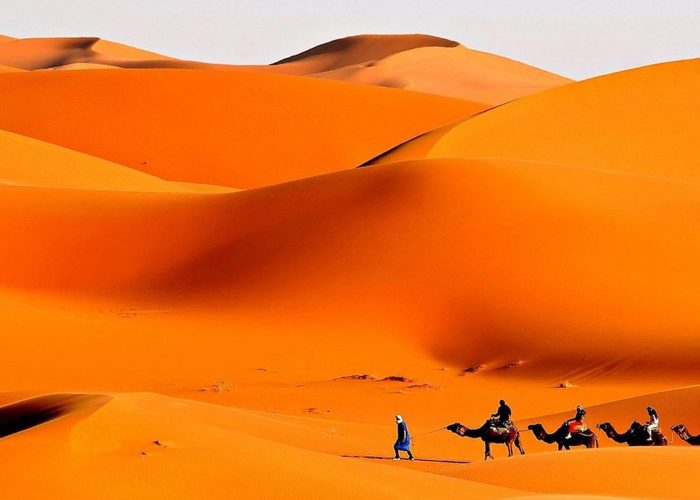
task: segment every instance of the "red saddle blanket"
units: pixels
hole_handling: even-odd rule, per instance
[[[569,432],[573,434],[574,433],[580,433],[588,431],[588,427],[586,423],[579,421],[569,422]]]

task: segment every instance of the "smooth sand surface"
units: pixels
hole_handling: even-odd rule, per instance
[[[515,101],[457,125],[439,130],[420,138],[417,145],[405,144],[412,151],[403,151],[404,145],[382,158],[384,162],[420,157],[434,158],[449,157],[506,158],[556,163],[670,178],[694,182],[700,179],[700,160],[696,153],[696,128],[700,105],[697,100],[685,97],[695,93],[700,85],[700,58],[654,65],[595,78],[551,90]]]
[[[255,187],[355,167],[400,143],[425,132],[483,110],[484,105],[443,97],[320,80],[251,72],[183,70],[125,70],[33,72],[3,75],[0,79],[0,103],[6,111],[0,118],[0,128],[87,153],[170,180],[217,184],[240,188]]]
[[[699,450],[671,435],[670,426],[681,423],[700,433],[699,252],[700,188],[697,183],[697,61],[667,63],[572,84],[552,74],[432,36],[357,36],[325,44],[271,66],[238,67],[183,61],[95,38],[0,40],[0,125],[0,460],[5,465],[0,498],[37,498],[697,498]],[[632,448],[613,442],[596,429],[601,448],[558,452],[525,429],[533,422],[555,431],[579,403],[588,407],[587,423],[612,422],[621,432],[656,406],[670,447]],[[484,462],[483,442],[443,430],[451,422],[478,428],[503,397],[512,406],[526,455],[507,458],[504,445],[493,445],[494,461]],[[397,412],[408,422],[417,461],[391,461]]]
[[[361,35],[341,39],[320,45],[300,54],[290,57],[262,70],[312,76],[396,88],[401,88],[454,97],[495,105],[571,82],[571,80],[540,69],[499,56],[466,48],[451,40],[421,35]]]
[[[493,105],[502,104],[518,98],[569,83],[570,80],[531,66],[487,53],[469,49],[462,46],[455,47],[422,47],[394,54],[381,59],[314,74],[314,76],[388,87],[400,88],[472,100]]]

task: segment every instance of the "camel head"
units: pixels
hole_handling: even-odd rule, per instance
[[[465,432],[465,428],[464,427],[461,423],[457,422],[444,427],[448,430],[452,432],[461,436],[464,436]]]
[[[608,422],[603,422],[605,423],[600,423],[596,425],[596,427],[606,433],[606,434],[612,432],[613,428],[612,424]]]
[[[532,432],[536,439],[541,440],[542,436],[544,432],[544,427],[539,423],[534,423],[536,424],[532,424],[528,425],[528,429]]]
[[[678,424],[671,427],[671,430],[677,434],[682,438],[686,436],[688,432],[687,427],[683,424]]]

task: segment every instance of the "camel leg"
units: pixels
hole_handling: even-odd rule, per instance
[[[513,456],[514,452],[513,451],[513,445],[512,441],[507,441],[506,444],[508,451],[508,457],[509,457]]]
[[[489,457],[493,459],[493,457],[490,450],[490,444],[488,441],[484,441],[485,445],[485,458],[483,459],[487,460]]]
[[[522,456],[523,454],[524,456],[525,452],[521,444],[520,437],[518,436],[515,440],[515,444],[519,451]]]

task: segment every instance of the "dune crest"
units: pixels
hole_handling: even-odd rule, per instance
[[[458,47],[458,42],[428,35],[415,34],[413,35],[356,35],[327,42],[295,55],[283,59],[274,63],[274,67],[286,65],[283,70],[296,74],[309,74],[325,72],[351,65],[377,60],[397,53],[422,47]]]
[[[273,71],[389,87],[400,88],[460,98],[495,105],[571,82],[571,80],[537,68],[502,57],[469,49],[453,41],[422,35],[362,35],[338,40],[320,45],[300,54],[279,61],[271,67]]]

